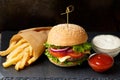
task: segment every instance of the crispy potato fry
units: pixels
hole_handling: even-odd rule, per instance
[[[12,49],[12,48],[16,43],[16,41],[15,41],[11,43],[7,49],[8,50],[2,51],[0,51],[0,56],[6,56],[8,53],[9,55],[9,53]]]
[[[22,53],[23,53],[23,57],[15,64],[15,68],[16,70],[23,69],[26,65],[26,63],[28,59],[29,55],[28,50],[29,52],[29,47],[28,47],[24,49]]]
[[[27,47],[30,45],[27,43],[23,43],[23,44],[19,46],[7,56],[7,59],[10,59],[15,57]]]
[[[32,52],[33,54],[33,50],[31,46],[29,46],[29,52],[30,54],[28,55],[33,56]]]
[[[6,62],[3,63],[3,67],[8,67],[12,65],[15,65],[15,69],[17,70],[22,69],[29,64],[27,63],[33,54],[32,55],[33,50],[29,43],[25,41],[24,43],[23,40],[22,38],[19,42],[20,45],[20,42],[23,42],[22,44],[17,47],[7,55],[7,59]],[[21,40],[22,40],[23,41],[21,41]],[[17,42],[17,44],[18,44],[18,43]],[[15,45],[14,44],[14,46],[15,46]]]
[[[3,63],[3,67],[8,67],[12,65],[15,65],[15,69],[17,70],[22,69],[29,64],[27,63],[31,57],[32,56],[32,52],[33,52],[32,48],[28,43],[24,43],[18,47],[7,56],[7,58],[6,62]]]
[[[37,58],[33,57],[29,60],[28,59],[28,63],[29,65],[35,61],[36,59]]]
[[[15,42],[13,44],[10,44],[10,47],[8,49],[2,52],[0,52],[0,54],[1,56],[5,56],[11,52],[12,51],[23,43],[27,41],[25,40],[23,38],[17,42],[17,43]],[[15,43],[16,43],[16,44]]]
[[[15,66],[15,70],[17,70],[18,72],[19,68],[21,61],[18,61]]]
[[[22,69],[26,66],[28,58],[29,58],[29,56],[27,52],[25,52],[25,54],[21,60],[21,62],[19,68]]]
[[[12,60],[7,60],[7,61],[3,63],[3,67],[8,67],[15,64],[23,57],[23,53],[20,53],[19,55],[14,58],[10,59]]]

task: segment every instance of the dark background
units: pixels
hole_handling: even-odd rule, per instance
[[[1,31],[10,30],[17,30],[29,28],[33,27],[48,26],[53,26],[57,24],[64,23],[66,23],[66,15],[59,15],[64,12],[65,12],[67,6],[72,5],[75,7],[74,12],[70,13],[69,18],[69,22],[72,23],[80,25],[86,29],[87,31],[91,31],[116,32],[120,32],[120,0],[0,0],[0,33]]]

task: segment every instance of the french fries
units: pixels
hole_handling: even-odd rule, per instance
[[[45,43],[47,39],[47,35],[49,31],[52,28],[50,27],[45,27],[47,28],[41,27],[43,28],[33,28],[20,31],[11,38],[9,46],[6,50],[2,51],[0,51],[0,56],[6,56],[6,61],[2,63],[3,67],[5,67],[6,68],[13,65],[15,66],[15,70],[17,70],[17,71],[21,69],[25,69],[23,68],[31,64],[37,60],[43,52],[44,52],[45,48],[43,44],[44,44],[44,41]]]
[[[6,56],[7,54],[7,57],[6,62],[3,63],[3,67],[8,67],[12,65],[15,65],[15,69],[17,70],[22,69],[29,64],[31,64],[27,62],[30,60],[31,60],[33,52],[33,50],[31,46],[27,41],[22,38],[23,39],[18,40],[20,41],[12,42],[7,50],[3,51],[0,52],[0,56]]]

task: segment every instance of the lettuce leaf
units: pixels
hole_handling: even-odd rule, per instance
[[[59,62],[58,58],[53,56],[49,53],[48,49],[46,49],[45,54],[47,57],[51,58],[54,62],[59,63]]]
[[[79,45],[74,45],[73,47],[73,51],[79,52],[83,52],[89,50],[91,50],[92,46],[90,45],[92,44],[87,42]]]

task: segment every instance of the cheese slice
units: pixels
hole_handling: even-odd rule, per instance
[[[70,56],[64,56],[66,57],[59,58],[57,59],[61,62],[65,62],[64,61],[70,58]]]

